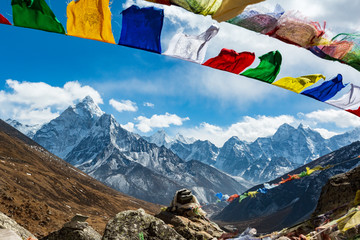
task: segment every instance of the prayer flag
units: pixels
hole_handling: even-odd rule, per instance
[[[245,10],[244,12],[237,16],[227,21],[227,22],[259,33],[266,34],[271,31],[274,30],[277,24],[278,20],[284,13],[284,11],[282,7],[278,4],[277,4],[273,12],[268,11],[264,11],[253,9]]]
[[[296,78],[288,77],[283,78],[277,81],[272,83],[274,85],[294,92],[299,93],[305,89],[306,88],[312,85],[322,78],[325,79],[325,76],[324,76],[320,74],[316,74],[312,75],[309,75]]]
[[[360,117],[359,115],[360,101],[360,87],[352,84],[350,84],[351,88],[349,92],[340,98],[336,100],[330,100],[326,101],[326,103],[347,111],[356,115]]]
[[[168,49],[162,54],[182,59],[193,62],[199,63],[203,62],[206,54],[208,43],[212,38],[216,36],[219,30],[219,27],[215,25],[212,25],[203,33],[197,36],[187,35],[181,32],[177,33],[170,41]]]
[[[350,110],[352,109],[345,110],[347,111],[359,117],[360,117],[360,106],[359,108],[355,110]]]
[[[266,194],[268,190],[267,188],[266,188],[260,188],[257,190],[259,193]]]
[[[160,37],[163,25],[164,11],[160,9],[152,7],[142,8],[133,5],[122,12],[123,16],[121,34],[120,39],[118,44],[128,46],[153,52],[157,53],[161,53],[161,48]]]
[[[231,202],[235,199],[241,197],[237,194],[234,194],[232,195],[225,201],[230,202]]]
[[[247,193],[249,197],[250,196],[252,198],[257,197],[255,196],[259,193],[256,191],[252,191]]]
[[[241,74],[241,75],[259,80],[266,82],[271,83],[275,80],[280,71],[280,69],[282,61],[282,57],[279,51],[273,51],[259,57],[260,61],[261,61],[257,67],[253,69],[249,69],[242,73]]]
[[[270,189],[274,188],[278,186],[278,184],[274,184],[264,183],[264,188],[269,189]]]
[[[240,74],[244,69],[248,67],[254,62],[255,58],[255,54],[250,52],[245,52],[237,53],[236,51],[223,48],[217,57],[212,58],[206,61],[203,65],[208,66],[213,68],[230,72],[237,74]]]
[[[146,1],[155,3],[167,5],[171,5],[171,4],[170,0],[146,0]]]
[[[336,77],[331,80],[327,81],[326,81],[321,85],[317,87],[303,91],[301,94],[305,95],[323,102],[328,100],[335,96],[338,92],[346,86],[347,85],[344,85],[342,81],[343,79],[341,74],[338,74]]]
[[[68,35],[111,43],[115,43],[114,37],[112,32],[111,23],[111,14],[109,6],[109,0],[78,0],[76,1],[72,1],[68,4],[67,9],[67,27]]]
[[[239,203],[241,203],[244,199],[248,197],[248,195],[249,194],[245,193],[239,196]]]
[[[13,21],[15,26],[30,28],[59,33],[64,34],[65,31],[62,25],[55,16],[51,9],[49,7],[44,0],[33,0],[29,1],[21,0],[12,0],[11,4],[12,6],[13,17]]]
[[[172,4],[180,6],[185,9],[194,13],[199,14],[206,15],[211,15],[215,13],[221,5],[223,1],[224,0],[169,0]]]
[[[0,23],[2,24],[13,25],[7,20],[9,19],[5,18],[1,13],[0,15]]]
[[[315,45],[320,45],[329,44],[330,41],[322,37],[326,33],[321,27],[319,23],[308,20],[297,12],[287,12],[280,18],[275,29],[270,33],[267,34],[282,41],[288,43],[296,45],[301,47],[308,48]]]
[[[221,5],[218,9],[211,17],[219,22],[229,20],[241,14],[248,5],[255,4],[263,1],[265,0],[223,0]]]

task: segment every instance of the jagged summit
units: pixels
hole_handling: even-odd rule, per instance
[[[79,143],[84,136],[88,134],[89,130],[104,113],[89,95],[74,106],[70,106],[56,118],[41,127],[32,138],[37,142],[59,157],[63,158],[71,151],[73,147]]]
[[[166,133],[164,129],[160,129],[152,135],[148,137],[145,137],[145,139],[152,143],[153,143],[160,147],[162,146],[169,147],[169,144],[170,146],[172,141],[173,141],[170,136]]]
[[[92,117],[99,117],[103,115],[104,113],[100,108],[94,101],[90,96],[86,96],[85,98],[74,106],[70,107],[71,108],[78,114],[81,115],[89,115]]]
[[[198,140],[194,139],[196,138],[191,138],[185,137],[179,133],[174,137],[170,137],[166,132],[164,129],[160,129],[152,135],[147,137],[146,136],[144,137],[143,138],[150,142],[155,144],[160,147],[163,146],[169,148],[176,143],[192,144],[193,143]]]

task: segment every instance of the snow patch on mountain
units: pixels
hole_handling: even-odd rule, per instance
[[[16,120],[12,119],[7,119],[5,122],[7,123],[30,138],[34,138],[33,137],[37,131],[41,128],[42,125],[41,124],[37,124],[33,125],[23,124]]]

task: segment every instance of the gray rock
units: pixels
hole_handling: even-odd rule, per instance
[[[30,237],[34,237],[34,235],[29,232],[29,231],[22,227],[15,221],[4,214],[0,212],[0,229],[7,229],[11,230],[17,234],[19,236],[24,239],[26,239]]]
[[[80,214],[76,214],[71,220],[71,222],[84,222],[90,217],[86,216]]]
[[[0,229],[0,240],[22,240],[14,231],[7,229]]]
[[[64,224],[63,228],[58,231],[56,231],[41,239],[39,240],[101,240],[101,235],[95,231],[92,227],[89,226],[87,222],[83,222],[88,218],[86,216],[76,215],[68,222]]]
[[[210,221],[203,217],[186,217],[177,215],[167,211],[163,211],[155,217],[159,218],[169,225],[173,226],[174,229],[185,238],[188,240],[216,239],[223,235],[225,232],[216,224]]]
[[[114,218],[109,221],[106,227],[102,240],[139,240],[139,234],[143,235],[145,240],[186,240],[173,229],[167,225],[161,220],[150,215],[145,213],[144,209],[140,209],[136,211],[126,211],[118,213]]]

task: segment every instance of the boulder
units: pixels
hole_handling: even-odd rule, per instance
[[[163,211],[159,213],[156,217],[162,219],[166,223],[170,225],[180,234],[185,238],[191,240],[214,239],[218,238],[224,234],[224,231],[221,230],[218,225],[210,221],[206,217],[206,212],[203,211],[196,197],[192,194],[190,190],[186,189],[181,189],[175,193],[175,195],[169,207]]]
[[[170,206],[166,209],[169,211],[175,213],[179,215],[183,215],[188,217],[199,216],[205,217],[206,213],[202,210],[199,202],[197,198],[192,194],[191,190],[185,189],[181,189],[175,193],[175,195],[172,201]]]
[[[140,209],[136,211],[131,210],[120,212],[112,219],[107,223],[104,234],[102,240],[137,240],[141,239],[152,240],[185,240],[182,236],[169,226],[167,225],[161,220],[155,217],[145,213],[144,209]]]
[[[347,210],[355,205],[357,205],[360,203],[354,203],[354,199],[358,190],[360,190],[360,166],[358,166],[348,172],[336,175],[330,178],[326,185],[322,189],[322,191],[316,208],[312,216],[315,217],[319,215],[330,211],[333,212],[336,210],[339,212],[334,217],[334,213],[332,217],[335,218],[344,214]]]
[[[174,214],[168,211],[163,211],[155,216],[160,219],[161,219],[166,223],[170,225],[180,234],[186,239],[191,240],[215,239],[218,238],[224,234],[224,230],[223,232],[218,225],[202,217],[187,217]]]
[[[14,232],[20,237],[23,239],[26,239],[30,237],[34,237],[34,235],[29,232],[29,231],[22,227],[15,221],[4,214],[0,212],[0,229],[8,229]]]
[[[101,235],[98,233],[91,227],[85,221],[88,217],[77,214],[77,215],[73,217],[70,221],[64,224],[63,228],[57,231],[51,233],[47,236],[39,240],[101,240]]]

